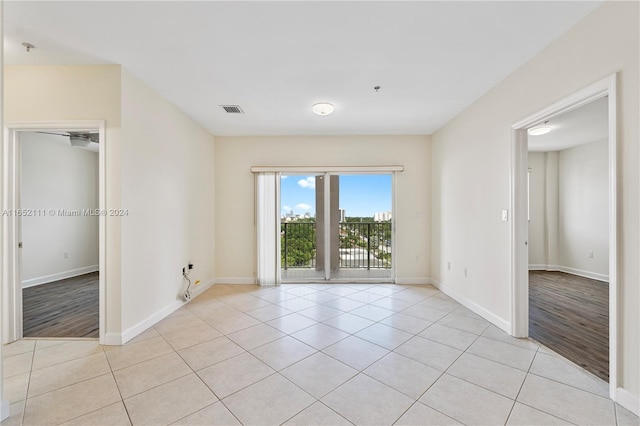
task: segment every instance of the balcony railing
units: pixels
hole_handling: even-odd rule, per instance
[[[391,269],[391,222],[340,222],[339,227],[339,268],[344,269]],[[316,252],[317,238],[315,222],[282,222],[281,227],[281,265],[283,269],[296,268],[316,268]]]

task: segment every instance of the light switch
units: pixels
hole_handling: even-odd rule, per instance
[[[508,222],[508,210],[502,210],[502,216],[501,214],[502,221],[506,222],[507,220]]]

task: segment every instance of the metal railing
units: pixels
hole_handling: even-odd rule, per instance
[[[285,222],[281,224],[281,267],[287,269],[291,267],[296,268],[316,268],[316,222]]]
[[[339,268],[344,269],[391,269],[391,222],[340,222],[339,227]],[[282,222],[281,227],[281,267],[285,269],[292,268],[316,268],[316,255],[317,235],[315,222]]]

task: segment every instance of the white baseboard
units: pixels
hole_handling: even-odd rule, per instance
[[[616,402],[637,416],[640,416],[640,398],[637,396],[632,394],[624,388],[616,388]]]
[[[256,277],[217,277],[215,280],[215,284],[230,284],[251,285],[256,285]]]
[[[557,266],[553,267],[551,266],[553,265],[537,264],[530,264],[528,269],[531,271],[558,271]]]
[[[529,270],[534,270],[557,271],[562,272],[583,277],[600,281],[609,282],[609,276],[607,275],[594,272],[577,269],[560,265],[553,265],[533,264],[529,266]]]
[[[256,278],[252,277],[217,277],[215,280],[215,284],[244,285],[256,285]],[[403,278],[396,278],[394,283],[402,285],[426,285],[431,284],[431,279],[427,277],[407,277]],[[379,282],[382,280],[376,279],[364,279],[355,281],[359,282]],[[354,280],[345,279],[345,282],[353,282]],[[308,282],[316,282],[311,280]]]
[[[603,274],[587,271],[577,269],[563,266],[559,266],[559,271],[588,278],[600,281],[609,282],[609,276]]]
[[[204,283],[198,284],[198,285],[194,287],[193,291],[191,292],[192,296],[192,300],[197,297],[208,289],[215,284],[215,279],[212,279]]]
[[[10,414],[10,404],[8,400],[2,400],[0,404],[0,421],[2,421],[8,418]]]
[[[133,326],[125,330],[121,333],[106,333],[104,339],[103,345],[122,345],[132,339],[188,303],[181,299],[180,300],[176,300]],[[214,280],[211,280],[206,283],[196,286],[192,292],[192,300],[201,294],[213,285]]]
[[[61,280],[78,276],[99,271],[99,265],[92,265],[84,267],[65,271],[58,273],[30,279],[22,281],[22,288],[26,288],[39,285]]]
[[[397,277],[395,281],[396,284],[403,285],[426,285],[431,284],[431,279],[427,277]]]
[[[176,300],[157,311],[142,321],[127,329],[122,334],[122,344],[124,344],[149,328],[180,308],[186,303],[182,300]]]
[[[511,323],[505,319],[501,318],[474,302],[460,295],[449,287],[432,279],[431,283],[441,291],[475,313],[488,321],[508,334],[511,335]]]

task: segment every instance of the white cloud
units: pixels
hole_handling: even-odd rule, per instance
[[[300,187],[304,188],[315,189],[315,177],[311,176],[304,179],[302,179],[297,182]]]
[[[295,206],[297,210],[308,211],[311,209],[311,206],[307,204],[301,203],[300,203]]]
[[[288,177],[289,176],[283,175],[281,175],[281,179],[287,179]]]
[[[284,205],[282,207],[282,212],[290,213],[289,212],[293,209],[290,206]]]

